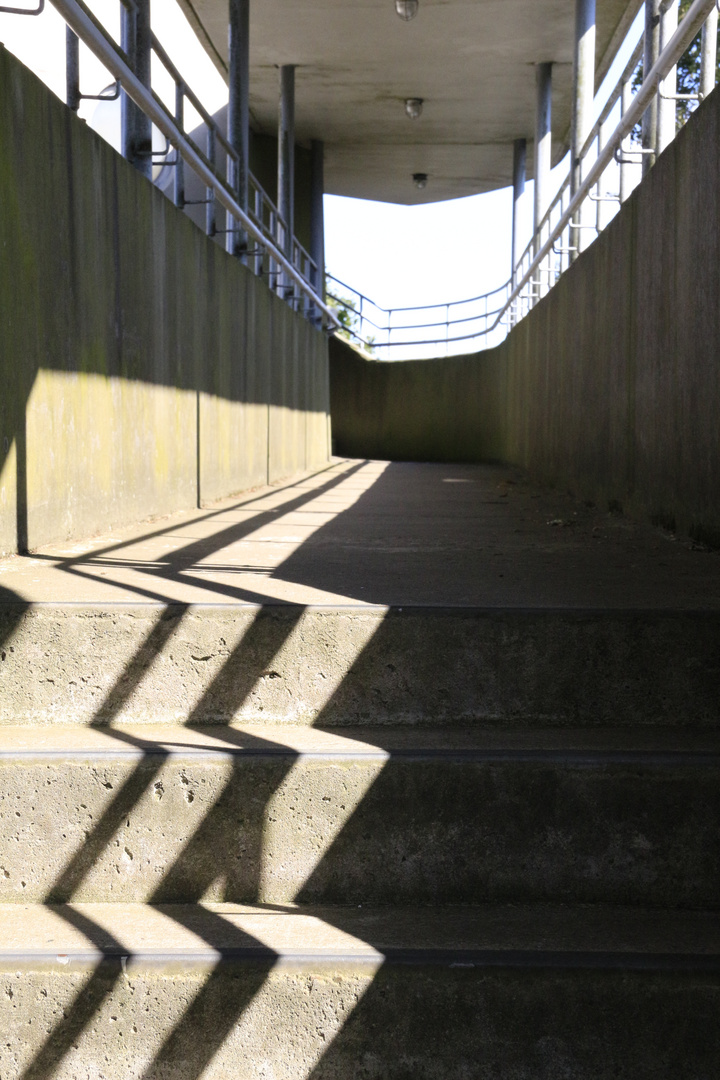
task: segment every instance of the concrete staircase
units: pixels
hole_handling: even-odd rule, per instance
[[[720,933],[720,747],[718,719],[720,616],[716,614],[343,607],[6,604],[2,609],[0,736],[0,1078],[300,1078],[568,1080],[716,1078],[720,1067]]]

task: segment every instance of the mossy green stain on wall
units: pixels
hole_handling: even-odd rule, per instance
[[[75,116],[11,55],[0,48],[0,235],[3,258],[0,274],[0,553],[83,535],[227,495],[327,460],[329,447],[307,434],[328,417],[327,341],[217,245]],[[296,368],[312,373],[310,400],[303,389],[309,381]],[[268,454],[269,416],[276,434]],[[279,355],[271,344],[282,337],[286,345]]]

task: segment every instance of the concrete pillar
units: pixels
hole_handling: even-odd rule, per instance
[[[592,111],[595,88],[595,0],[576,0],[573,81],[571,152],[571,196],[576,192],[582,180],[580,159],[579,155],[592,127]]]
[[[657,128],[657,153],[659,154],[674,140],[676,124],[676,102],[673,97],[677,92],[677,66],[673,67],[659,86]],[[678,27],[678,12],[679,4],[678,0],[673,0],[661,10],[659,49],[661,53]]]
[[[526,175],[527,140],[523,138],[514,140],[513,157],[513,199],[511,264],[511,280],[514,284],[515,272],[522,253],[519,231],[519,203],[525,189]]]
[[[317,268],[313,282],[316,292],[322,297],[324,289],[325,254],[324,237],[324,210],[323,206],[324,184],[324,142],[317,140],[312,140],[311,146],[311,237],[310,254]]]
[[[645,0],[645,25],[643,67],[643,78],[647,76],[659,56],[660,30],[660,12],[662,0]],[[655,151],[657,146],[657,118],[658,114],[657,97],[654,96],[642,119],[642,149]],[[644,176],[655,161],[654,153],[643,154],[642,168]]]
[[[250,0],[229,0],[228,54],[229,62],[228,140],[238,155],[238,161],[233,167],[229,178],[239,204],[243,210],[248,211],[249,171],[249,14]],[[229,233],[229,250],[238,257],[243,256],[247,249],[247,236],[244,230],[236,230],[233,222],[233,231]]]
[[[287,231],[284,245],[286,254],[291,255],[292,241],[294,230],[294,165],[295,91],[295,65],[282,65],[280,69],[280,91],[278,141],[278,209],[286,224]]]
[[[534,151],[534,217],[535,251],[536,255],[540,246],[538,232],[540,222],[548,207],[548,189],[551,166],[551,109],[552,63],[541,63],[536,66],[537,96],[536,125]]]
[[[702,98],[707,97],[715,87],[717,56],[718,12],[717,7],[712,7],[702,30],[700,93]]]
[[[126,54],[128,65],[143,85],[150,88],[151,82],[151,45],[150,0],[136,0],[132,8],[121,5],[121,47]],[[122,150],[125,157],[144,175],[152,179],[152,123],[123,90],[121,97]]]

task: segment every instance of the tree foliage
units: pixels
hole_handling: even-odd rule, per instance
[[[360,316],[354,305],[352,299],[339,295],[326,288],[326,297],[328,306],[333,309],[341,325],[341,329],[337,331],[338,335],[355,344],[361,346],[366,352],[373,354],[374,337],[371,336],[363,339],[361,335],[362,328]]]
[[[701,51],[702,33],[700,31],[678,63],[677,68],[677,94],[697,94],[700,86],[701,64]],[[682,127],[698,104],[692,101],[677,101],[677,128]],[[642,60],[633,77],[633,88],[638,89],[644,79]],[[692,0],[680,0],[679,13],[679,20],[683,19],[690,7]],[[716,68],[716,80],[720,73],[720,61]],[[639,129],[633,133],[635,139],[639,141]],[[718,35],[718,42],[720,46],[720,29]],[[717,53],[720,59],[720,47]]]

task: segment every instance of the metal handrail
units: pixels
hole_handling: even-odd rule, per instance
[[[485,295],[470,300],[387,310],[337,278],[328,278],[360,298],[360,309],[343,301],[345,307],[361,320],[361,324],[368,323],[381,333],[445,326],[446,330],[457,323],[487,319],[485,329],[474,334],[423,341],[392,341],[373,343],[382,348],[422,345],[437,345],[489,336],[506,321],[511,325],[518,321],[518,303],[529,309],[562,272],[562,266],[548,265],[547,259],[553,253],[562,255],[579,251],[580,245],[570,238],[565,248],[556,246],[565,232],[586,229],[600,230],[599,220],[593,225],[579,223],[578,212],[587,199],[597,204],[606,198],[599,189],[594,197],[592,192],[634,128],[643,116],[662,83],[693,41],[714,7],[720,8],[720,0],[695,0],[623,112],[617,125],[607,140],[602,143],[602,130],[622,96],[624,86],[629,82],[641,59],[643,48],[642,40],[635,45],[631,56],[586,139],[579,156],[584,162],[598,143],[597,155],[574,194],[570,194],[570,174],[567,175],[543,216],[535,233],[519,259],[510,281]],[[391,325],[390,317],[396,312],[455,308],[464,303],[484,301],[502,291],[508,294],[501,308],[465,319],[448,318],[438,323]],[[364,302],[387,315],[388,325],[380,326],[363,312]],[[345,332],[358,339],[363,340],[352,327],[344,327]]]
[[[94,53],[117,80],[130,98],[143,111],[182,158],[193,170],[224,208],[249,236],[265,248],[269,257],[276,263],[287,281],[293,283],[319,313],[323,326],[338,329],[341,325],[336,315],[314,288],[277,245],[239,204],[230,189],[214,170],[205,156],[181,129],[157,96],[141,82],[128,66],[120,49],[106,34],[103,27],[81,0],[50,0],[73,31]]]
[[[507,295],[510,282],[488,292],[459,301],[426,305],[414,305],[387,310],[354,288],[331,274],[326,274],[326,280],[346,291],[350,291],[360,302],[359,306],[350,298],[336,296],[343,309],[351,313],[359,322],[358,327],[344,325],[342,331],[366,348],[390,348],[435,345],[444,345],[476,339],[488,333],[487,322],[504,310],[504,303],[496,307],[489,307],[493,297]],[[408,322],[391,322],[392,316],[415,311],[431,312],[445,308],[447,313],[445,318],[438,321]],[[390,340],[390,335],[401,331],[430,330],[445,327],[445,333],[441,338],[403,339]],[[471,314],[449,318],[449,308],[462,308],[474,303],[484,303],[484,309]],[[470,333],[450,335],[451,328],[479,322],[486,324]],[[381,324],[366,313],[366,305],[385,314],[388,321]],[[371,327],[380,337],[387,335],[388,341],[368,341],[366,327]]]
[[[611,197],[603,195],[600,182],[605,171],[623,150],[625,141],[676,64],[720,0],[695,0],[625,109],[609,139],[603,141],[603,129],[641,60],[642,42],[637,43],[623,73],[609,95],[580,152],[580,161],[586,161],[597,142],[597,155],[573,195],[566,176],[508,281],[487,293],[459,301],[385,309],[334,276],[329,279],[359,298],[360,307],[341,301],[350,313],[389,338],[380,347],[438,344],[442,341],[390,341],[390,335],[399,331],[445,328],[444,343],[487,337],[505,321],[514,324],[557,279],[567,263],[564,256],[581,250],[578,229],[600,229],[599,203]],[[73,31],[91,49],[135,103],[176,150],[176,161],[184,160],[208,189],[208,198],[223,207],[241,230],[259,245],[255,258],[256,273],[269,273],[279,291],[293,302],[302,300],[326,328],[341,329],[341,322],[319,288],[317,264],[295,237],[289,238],[287,224],[253,174],[249,175],[250,190],[254,192],[253,206],[246,209],[239,204],[232,186],[216,169],[213,145],[220,146],[229,162],[238,163],[238,155],[216,122],[189,87],[153,33],[150,46],[176,84],[176,100],[186,98],[208,129],[207,155],[182,128],[182,110],[176,120],[151,88],[144,86],[129,67],[123,52],[82,0],[50,0]],[[438,321],[392,323],[392,316],[410,312],[429,312],[445,308],[447,317]],[[582,224],[578,213],[588,199],[598,206],[595,225]],[[449,337],[450,327],[481,321],[486,325],[474,334]],[[479,313],[450,318],[450,309],[482,303],[485,309]],[[387,325],[381,325],[364,313],[364,304],[387,314]],[[504,302],[488,311],[493,298],[504,295]],[[551,254],[561,255],[559,264],[550,259]],[[563,248],[561,239],[567,230],[569,238]],[[120,0],[124,5],[134,7],[133,0]],[[353,336],[361,340],[354,330],[345,327]]]
[[[519,282],[511,292],[506,307],[509,308],[552,250],[555,242],[570,223],[583,202],[613,159],[616,150],[642,117],[658,89],[660,83],[685,52],[706,20],[712,8],[716,6],[717,0],[694,0],[685,17],[647,75],[604,147],[599,150],[597,158],[553,229]],[[498,325],[499,318],[490,330]]]
[[[404,307],[400,306],[387,309],[376,303],[371,299],[352,286],[328,273],[327,278],[344,288],[350,290],[363,300],[380,310],[391,310],[395,313],[408,311],[423,310],[451,305],[457,306],[477,302],[504,290],[508,284],[499,286],[485,294],[474,296],[467,299],[438,302],[428,305],[413,305]]]
[[[643,54],[643,41],[641,37],[632,54],[630,59],[588,136],[579,154],[581,160],[587,156],[616,105],[621,97],[623,84],[630,78],[638,66]],[[531,238],[518,260],[518,268],[531,253],[537,242],[537,237],[542,235],[542,231],[550,222],[552,216],[562,202],[564,196],[570,188],[570,174],[565,178],[539,223],[536,234]]]
[[[383,325],[377,323],[362,311],[351,304],[344,302],[343,307],[371,326],[380,333],[384,333],[402,330],[429,329],[442,326],[447,327],[487,319],[505,310],[504,306],[490,311],[483,311],[471,316],[442,320],[435,322],[427,322],[411,324],[394,324],[390,323]],[[387,344],[391,347],[403,344],[425,344],[425,342],[391,342]],[[428,305],[427,310],[433,310],[436,305]],[[387,314],[392,314],[399,309],[393,309]],[[475,334],[469,336],[476,336],[483,331],[479,331]],[[426,310],[422,308],[412,310]]]

